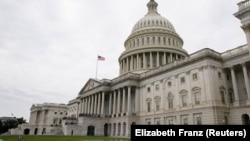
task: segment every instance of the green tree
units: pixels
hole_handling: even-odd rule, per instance
[[[22,117],[21,118],[17,118],[17,123],[20,124],[27,123],[25,119]]]

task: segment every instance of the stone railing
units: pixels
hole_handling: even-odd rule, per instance
[[[232,57],[238,56],[242,54],[248,53],[249,52],[248,47],[247,45],[242,45],[244,46],[240,46],[234,49],[230,50],[227,51],[221,54],[222,58],[225,60],[229,58],[234,58]]]
[[[127,74],[124,74],[118,77],[113,79],[113,80],[110,81],[114,84],[115,84],[119,82],[123,81],[127,79],[136,79],[134,80],[139,79],[140,75],[139,77],[139,74],[129,73],[125,73]]]
[[[243,1],[238,3],[239,11],[245,8],[250,6],[250,0],[245,0]]]

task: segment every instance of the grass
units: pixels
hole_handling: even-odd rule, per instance
[[[130,139],[128,138],[119,138],[111,137],[95,136],[39,136],[27,135],[23,135],[21,141],[80,141],[89,140],[93,140],[98,141],[96,140],[103,141],[130,141]],[[0,136],[0,141],[18,141],[18,136],[16,135],[12,135],[8,136]]]

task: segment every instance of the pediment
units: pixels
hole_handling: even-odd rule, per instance
[[[96,87],[100,85],[102,83],[100,81],[93,79],[89,79],[81,90],[79,94],[81,94]]]

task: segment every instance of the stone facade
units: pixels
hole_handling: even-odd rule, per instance
[[[98,80],[90,78],[81,90],[76,98],[70,101],[67,106],[68,107],[67,114],[62,123],[62,128],[64,135],[97,135],[129,137],[131,124],[202,124],[222,125],[243,124],[249,124],[250,104],[250,64],[249,45],[250,41],[248,21],[250,14],[250,1],[246,0],[238,4],[240,10],[234,15],[241,20],[243,25],[242,28],[246,32],[247,44],[235,48],[222,53],[219,53],[209,48],[205,48],[189,55],[182,47],[183,41],[171,23],[157,12],[157,3],[153,0],[148,3],[148,13],[135,24],[131,33],[124,43],[125,49],[119,58],[120,70],[120,76],[110,80],[106,79]],[[36,115],[31,110],[31,125],[35,124]]]
[[[64,119],[66,119],[63,117],[67,117],[68,106],[65,104],[45,103],[41,104],[33,104],[30,110],[30,118],[29,123],[20,125],[15,129],[11,129],[11,134],[20,134],[39,135],[63,135],[62,125],[65,125]]]

